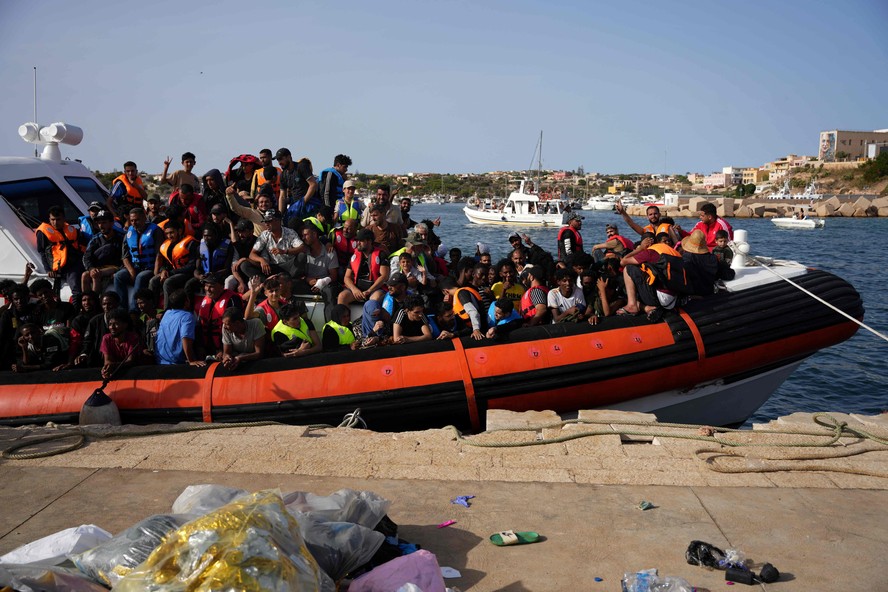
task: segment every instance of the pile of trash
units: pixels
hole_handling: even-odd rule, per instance
[[[187,487],[174,503],[170,514],[149,516],[115,536],[92,524],[71,528],[33,542],[0,557],[0,588],[24,592],[98,592],[110,589],[125,592],[169,592],[215,590],[333,592],[337,590],[369,592],[401,590],[412,592],[446,592],[441,570],[433,554],[398,538],[397,525],[386,516],[391,503],[372,492],[342,489],[326,497],[304,492],[259,491],[254,493],[218,485],[195,485]]]

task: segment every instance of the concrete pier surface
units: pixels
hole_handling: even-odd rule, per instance
[[[267,488],[328,494],[344,487],[373,491],[393,501],[389,515],[400,527],[399,536],[436,554],[440,565],[459,569],[462,577],[446,580],[449,587],[477,591],[618,590],[623,573],[656,567],[661,575],[681,576],[700,590],[724,590],[724,573],[686,564],[684,552],[692,539],[744,551],[756,571],[767,561],[782,571],[781,581],[763,586],[768,590],[886,590],[883,565],[888,543],[888,446],[850,432],[828,447],[802,446],[829,438],[807,434],[775,434],[770,431],[828,431],[812,423],[810,414],[796,414],[743,433],[716,434],[722,444],[706,440],[708,432],[634,423],[644,415],[582,411],[579,418],[599,423],[553,426],[558,417],[548,412],[521,414],[494,412],[488,416],[489,428],[502,428],[462,440],[450,429],[385,434],[348,428],[308,429],[296,426],[243,427],[136,437],[93,439],[74,452],[32,460],[0,461],[0,554],[63,528],[92,523],[115,533],[154,513],[169,512],[172,503],[188,484],[215,483],[254,491]],[[850,428],[880,438],[888,438],[888,415],[865,417],[830,414]],[[541,543],[497,548],[488,541],[490,534],[507,529],[536,531],[545,538]],[[0,450],[42,433],[57,433],[57,428],[0,428]],[[474,495],[470,509],[450,503],[458,495]],[[502,446],[541,440],[566,440],[521,447]],[[565,439],[584,430],[603,434]],[[643,511],[637,507],[643,499],[656,507]],[[441,530],[435,526],[448,519],[457,523]],[[129,435],[146,428],[126,427],[121,430]],[[668,433],[700,439],[669,438]]]

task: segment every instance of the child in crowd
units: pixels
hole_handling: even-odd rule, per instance
[[[716,257],[720,264],[725,264],[730,267],[733,257],[733,252],[731,248],[727,246],[728,240],[728,233],[724,230],[719,230],[715,233],[716,245],[712,250],[712,252]]]
[[[132,330],[132,320],[127,312],[117,308],[109,314],[108,325],[108,333],[102,337],[100,351],[104,357],[104,362],[101,373],[103,379],[108,380],[114,372],[123,366],[133,365],[139,360],[142,349],[138,333]]]

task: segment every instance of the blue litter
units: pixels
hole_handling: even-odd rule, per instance
[[[603,578],[599,577],[595,577],[594,580],[596,582],[602,582],[603,580]]]
[[[461,505],[469,509],[470,505],[469,500],[476,497],[473,495],[466,495],[464,496],[458,496],[450,501],[451,503]]]

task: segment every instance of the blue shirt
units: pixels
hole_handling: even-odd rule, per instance
[[[187,362],[182,345],[182,338],[195,339],[195,331],[197,322],[193,312],[183,310],[171,309],[164,313],[159,325],[156,341],[155,350],[157,364],[183,364]]]

